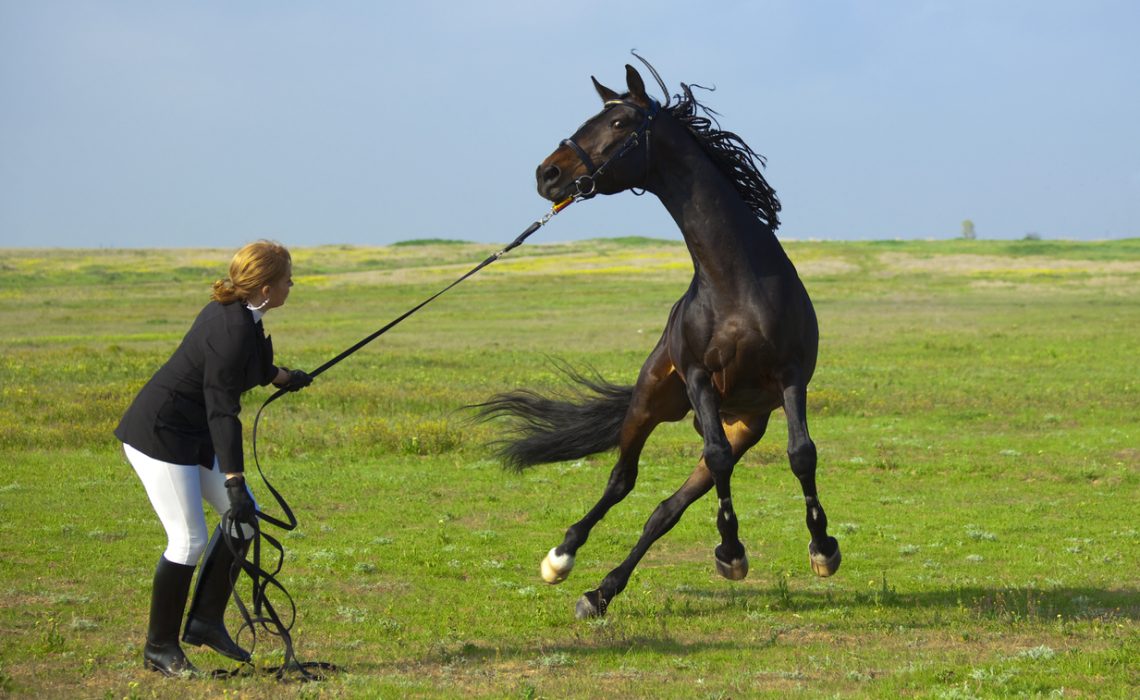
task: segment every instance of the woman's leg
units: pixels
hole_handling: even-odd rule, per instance
[[[195,566],[207,544],[207,531],[202,502],[202,491],[198,472],[202,469],[195,465],[175,465],[151,458],[128,445],[123,445],[126,455],[142,482],[152,505],[166,532],[168,541],[164,556],[169,561],[184,565]]]
[[[239,572],[236,562],[244,558],[254,531],[247,525],[241,523],[242,536],[227,543],[223,537],[220,524],[213,532],[202,563],[182,638],[184,643],[207,646],[227,657],[240,661],[249,661],[250,654],[234,642],[225,627],[224,614]],[[216,462],[213,469],[198,468],[202,495],[220,515],[229,508],[228,497],[224,484],[225,478]]]
[[[146,456],[128,445],[124,445],[126,456],[141,479],[154,509],[167,533],[167,547],[159,561],[154,574],[147,639],[144,651],[144,666],[168,676],[194,673],[198,670],[187,660],[178,643],[178,635],[195,565],[205,545],[205,524],[201,501],[201,493],[194,467],[166,463]]]

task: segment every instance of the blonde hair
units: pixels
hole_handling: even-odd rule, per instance
[[[291,255],[284,246],[274,241],[260,240],[244,246],[235,254],[230,264],[228,277],[217,281],[213,284],[212,299],[223,304],[246,299],[264,286],[273,284],[289,274],[291,266]]]

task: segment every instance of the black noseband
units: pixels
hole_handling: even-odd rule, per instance
[[[598,171],[592,160],[585,150],[571,137],[562,140],[562,144],[572,149],[586,167],[588,172],[591,176]]]

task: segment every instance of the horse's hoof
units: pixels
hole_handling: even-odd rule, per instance
[[[557,584],[563,581],[567,578],[574,566],[575,558],[572,554],[557,555],[556,548],[552,548],[541,563],[540,570],[541,576],[544,581],[549,584]]]
[[[577,601],[575,614],[577,619],[583,620],[586,619],[604,617],[609,603],[601,597],[600,591],[595,590],[585,594]]]
[[[835,546],[834,552],[830,555],[824,555],[817,548],[814,541],[809,542],[809,561],[813,572],[820,577],[827,577],[832,575],[839,569],[841,562],[841,554],[838,543],[834,538],[828,538]]]
[[[748,560],[746,554],[742,553],[739,558],[735,558],[728,562],[721,559],[718,547],[714,554],[715,567],[717,571],[723,578],[734,581],[743,580],[747,576],[749,568]]]

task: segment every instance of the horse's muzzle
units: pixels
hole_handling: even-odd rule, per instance
[[[562,170],[556,165],[552,163],[544,163],[537,168],[536,172],[537,188],[540,195],[549,200],[553,201],[557,199],[556,195],[560,194],[560,181],[562,177]]]

